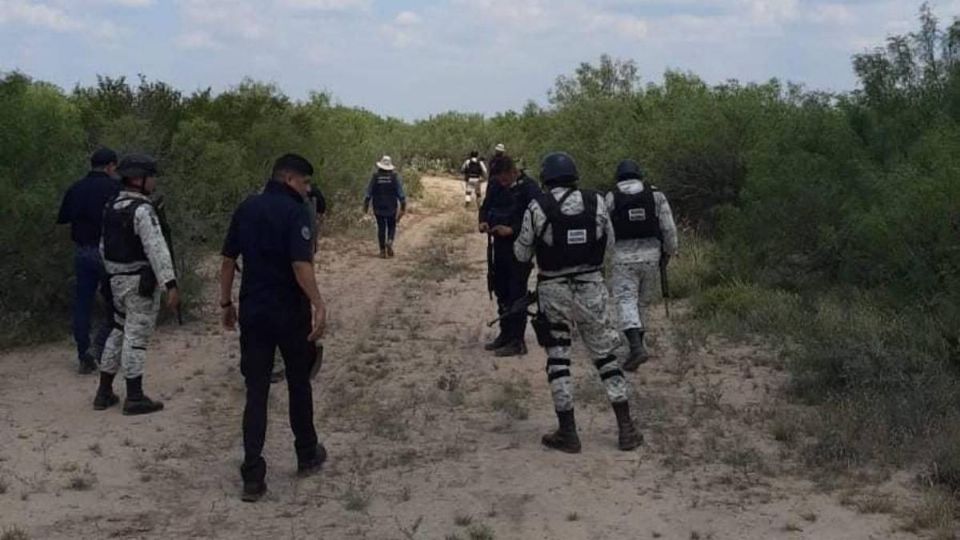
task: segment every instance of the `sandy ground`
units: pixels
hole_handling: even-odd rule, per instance
[[[573,456],[542,450],[538,438],[555,425],[544,369],[546,357],[529,334],[530,355],[498,360],[483,352],[481,344],[493,334],[485,324],[495,310],[485,291],[484,238],[473,231],[475,215],[463,209],[461,183],[449,179],[425,178],[426,194],[400,226],[395,260],[377,259],[371,224],[364,223],[365,235],[322,240],[318,275],[330,316],[325,365],[315,384],[318,427],[331,457],[321,474],[298,480],[287,418],[285,384],[273,386],[267,449],[269,495],[253,506],[239,501],[240,425],[244,386],[239,374],[237,335],[219,329],[214,308],[182,327],[164,326],[150,348],[145,385],[148,393],[167,402],[162,413],[129,419],[115,409],[97,413],[90,408],[96,380],[75,374],[69,341],[0,354],[0,529],[17,527],[33,538],[117,538],[624,539],[909,538],[895,514],[913,495],[907,475],[880,478],[851,492],[814,484],[770,429],[782,409],[783,372],[771,351],[709,339],[703,347],[681,327],[683,305],[675,306],[673,324],[655,310],[657,359],[632,376],[634,403],[648,443],[635,453],[617,451],[615,422],[592,366],[581,351],[574,363],[583,454]]]

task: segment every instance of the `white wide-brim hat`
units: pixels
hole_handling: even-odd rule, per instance
[[[495,151],[501,152],[505,152],[505,147],[502,143],[495,145]]]
[[[377,162],[376,166],[380,169],[390,171],[394,170],[394,166],[392,160],[390,156],[384,156]]]

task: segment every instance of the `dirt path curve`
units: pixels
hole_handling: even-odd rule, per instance
[[[251,506],[239,502],[240,416],[243,399],[236,335],[219,330],[212,310],[183,328],[163,327],[151,347],[145,386],[168,404],[163,413],[134,419],[89,409],[95,380],[73,374],[68,342],[0,354],[0,527],[20,527],[32,538],[342,538],[400,539],[851,538],[909,537],[891,516],[863,513],[879,507],[868,503],[905,493],[903,477],[888,479],[871,491],[826,492],[795,473],[798,467],[774,438],[776,424],[782,374],[777,360],[764,350],[709,341],[706,347],[695,346],[685,330],[655,315],[660,357],[631,378],[648,445],[634,453],[617,452],[614,420],[589,362],[581,354],[574,360],[583,454],[569,457],[540,448],[539,435],[554,425],[542,354],[529,335],[530,355],[500,361],[481,351],[489,333],[483,322],[495,311],[485,292],[484,238],[474,232],[475,213],[463,209],[460,183],[447,178],[424,178],[426,194],[400,226],[395,260],[378,259],[370,223],[364,236],[325,239],[321,244],[319,279],[331,312],[326,363],[316,384],[318,427],[332,457],[321,474],[307,479],[295,478],[292,438],[287,427],[285,385],[274,385],[267,448],[269,494],[263,502]]]

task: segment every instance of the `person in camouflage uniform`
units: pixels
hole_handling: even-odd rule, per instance
[[[163,403],[151,399],[143,393],[142,382],[148,342],[154,330],[163,289],[167,290],[167,304],[172,309],[179,307],[179,296],[173,262],[168,244],[162,232],[160,220],[150,196],[156,190],[157,165],[151,157],[143,155],[130,155],[121,160],[117,170],[123,181],[122,191],[105,208],[100,249],[110,282],[114,305],[114,327],[106,343],[100,367],[100,383],[94,402],[94,409],[103,410],[120,402],[112,388],[114,377],[122,366],[126,382],[126,395],[122,412],[127,415],[147,414],[163,409]]]
[[[627,382],[613,353],[620,342],[619,336],[609,320],[607,308],[608,296],[602,274],[605,252],[614,241],[614,234],[603,198],[596,192],[577,189],[579,177],[574,161],[568,154],[558,152],[545,156],[540,174],[547,191],[531,201],[524,215],[521,230],[514,246],[516,258],[523,263],[537,257],[539,313],[534,325],[539,343],[545,347],[548,357],[547,372],[559,425],[556,431],[543,436],[542,443],[547,447],[571,453],[580,453],[581,447],[575,424],[570,352],[572,326],[576,325],[586,347],[594,358],[594,363],[615,413],[619,430],[619,449],[631,450],[642,444],[642,437],[630,416]]]
[[[618,166],[616,174],[617,185],[605,198],[615,232],[616,242],[613,250],[611,288],[619,312],[621,327],[630,346],[630,354],[623,365],[623,369],[633,372],[650,357],[644,343],[646,328],[644,317],[647,307],[656,295],[656,289],[660,279],[659,266],[662,259],[665,264],[678,251],[678,235],[670,206],[664,194],[651,184],[644,182],[645,173],[638,163],[632,160],[624,160]]]

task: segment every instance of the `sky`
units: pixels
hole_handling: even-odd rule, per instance
[[[0,72],[16,70],[66,88],[95,82],[97,75],[136,77],[138,73],[188,92],[209,87],[216,91],[232,87],[247,77],[275,84],[293,98],[306,98],[311,91],[329,91],[338,102],[405,119],[416,119],[451,110],[489,114],[522,107],[530,99],[543,103],[557,75],[570,74],[582,62],[596,62],[602,53],[636,62],[644,82],[658,82],[666,69],[690,70],[713,84],[731,79],[760,82],[774,77],[803,84],[812,89],[839,91],[856,88],[850,57],[882,44],[887,36],[915,30],[919,0],[213,0],[0,0]],[[936,0],[930,3],[945,25],[960,13],[960,0]]]

